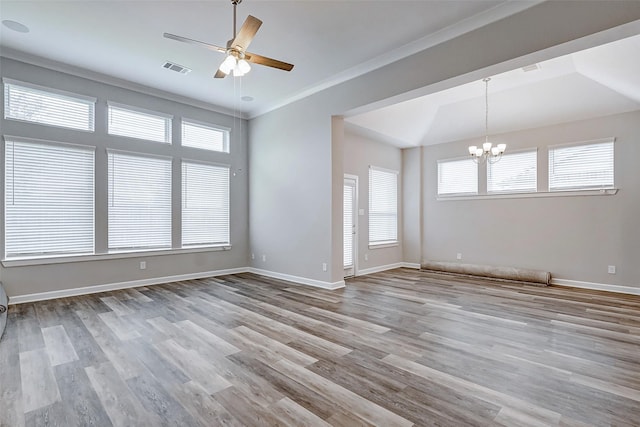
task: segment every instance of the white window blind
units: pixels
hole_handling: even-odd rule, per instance
[[[537,191],[537,149],[525,151],[503,154],[501,159],[495,163],[487,163],[487,190],[489,193],[504,192],[533,192]]]
[[[344,246],[343,255],[343,263],[344,267],[349,267],[353,265],[353,220],[354,216],[353,207],[354,203],[353,196],[354,195],[353,186],[349,185],[343,185],[343,192],[344,196],[343,201],[343,248]]]
[[[614,187],[614,139],[610,140],[586,143],[578,145],[549,147],[549,191],[596,188]]]
[[[226,245],[230,244],[229,221],[229,168],[224,166],[217,166],[192,162],[182,162],[182,246],[205,245]]]
[[[438,161],[438,195],[455,194],[478,194],[478,176],[477,165],[470,157],[469,159],[451,160],[444,160]]]
[[[171,116],[163,115],[159,113],[147,112],[136,109],[115,104],[109,104],[108,109],[108,134],[147,140],[164,143],[171,143]]]
[[[8,140],[5,144],[5,258],[43,256],[61,254],[81,254],[94,252],[94,148]]]
[[[369,169],[369,245],[381,245],[397,242],[397,195],[398,191],[397,186],[397,172],[376,168],[372,166]]]
[[[74,96],[53,89],[49,90],[27,85],[20,85],[5,81],[4,88],[4,118],[38,123],[45,125],[55,126],[94,132],[94,121],[95,99],[86,97]]]
[[[182,122],[182,145],[184,146],[221,152],[229,152],[228,142],[229,138],[229,131],[200,123],[184,120]]]
[[[171,160],[121,152],[108,151],[108,248],[115,251],[145,249],[164,248],[171,247]]]

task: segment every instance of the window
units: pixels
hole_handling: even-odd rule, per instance
[[[171,126],[172,116],[154,112],[150,112],[131,107],[123,106],[118,104],[110,103],[108,107],[108,134],[147,140],[164,143],[171,143]]]
[[[11,119],[86,131],[94,132],[94,120],[95,98],[85,97],[25,83],[14,82],[5,78],[4,83],[4,119]]]
[[[182,120],[182,145],[184,146],[221,152],[229,152],[229,131],[204,124],[191,121]]]
[[[395,243],[397,242],[397,207],[398,203],[397,198],[397,182],[398,172],[386,170],[370,166],[369,171],[369,245],[381,245]]]
[[[444,160],[438,161],[438,195],[465,194],[478,194],[478,177],[477,164],[470,158],[455,160]]]
[[[171,247],[171,176],[172,162],[169,158],[149,157],[136,154],[113,151],[108,151],[108,250],[126,250],[164,248]]]
[[[489,193],[502,192],[537,192],[537,149],[519,152],[512,152],[508,154],[503,154],[501,159],[497,163],[487,163],[487,190]]]
[[[184,161],[182,165],[182,246],[203,245],[228,245],[230,241],[229,232],[229,167],[221,166]]]
[[[578,144],[559,146],[549,148],[549,191],[555,191],[596,188],[614,187],[614,139],[609,139]]]
[[[94,253],[94,148],[17,140],[10,140],[5,143],[5,258],[90,253]]]

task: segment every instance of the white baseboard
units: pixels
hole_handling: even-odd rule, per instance
[[[633,287],[617,285],[605,284],[588,282],[564,279],[552,278],[551,285],[556,285],[587,289],[598,290],[636,295],[640,295],[640,287]]]
[[[9,297],[9,305],[19,304],[81,295],[90,294],[115,290],[169,283],[179,281],[190,280],[249,272],[247,267],[212,271],[194,273],[179,275],[145,279],[123,282],[89,286],[83,287],[29,294]]]
[[[411,263],[403,262],[402,265],[402,267],[406,268],[415,269],[419,270],[421,267],[420,263]]]
[[[300,284],[326,289],[333,290],[345,287],[345,282],[342,280],[333,283],[291,275],[249,267],[247,271],[251,273],[288,281]]]
[[[406,267],[408,263],[399,262],[397,263],[391,264],[373,267],[365,269],[359,270],[356,275],[359,276],[371,274],[381,272],[388,270],[399,268]],[[419,269],[419,263],[417,267]],[[407,268],[412,268],[411,266]]]

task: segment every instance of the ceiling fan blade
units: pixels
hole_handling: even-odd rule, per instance
[[[162,35],[166,38],[178,41],[195,45],[214,51],[225,53],[226,49],[219,46],[188,38],[176,35],[169,33],[165,33]]]
[[[270,58],[252,53],[246,51],[245,55],[245,59],[250,62],[256,64],[263,65],[287,71],[291,71],[295,65],[281,61]]]
[[[224,78],[228,75],[218,69],[215,74],[214,77],[215,78]]]
[[[262,25],[262,21],[250,15],[246,19],[241,28],[239,32],[236,36],[232,41],[230,47],[244,52],[247,49],[261,25]]]

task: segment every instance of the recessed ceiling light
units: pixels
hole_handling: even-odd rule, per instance
[[[250,102],[254,100],[254,98],[250,96],[243,96],[242,95],[241,100],[246,102]]]
[[[10,20],[3,20],[2,23],[5,27],[11,30],[22,33],[27,33],[30,31],[28,27],[23,24],[16,21]]]

